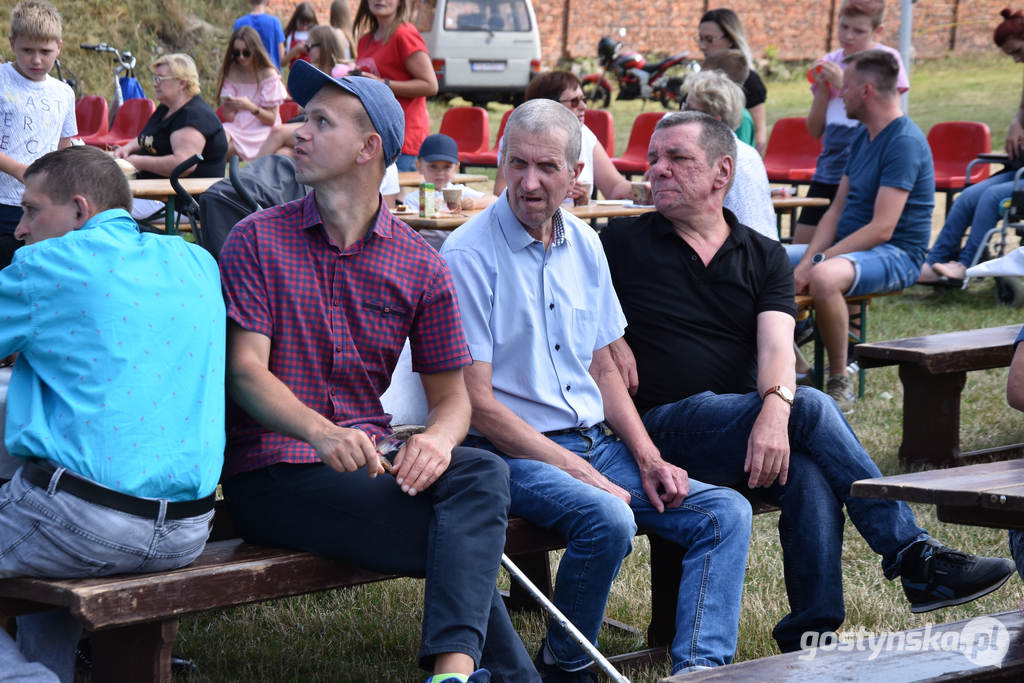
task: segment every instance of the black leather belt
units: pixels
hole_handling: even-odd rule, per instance
[[[542,434],[547,437],[551,437],[572,434],[580,434],[589,431],[595,427],[603,427],[603,423],[599,423],[590,427],[577,427],[543,432]]]
[[[59,479],[55,488],[85,501],[126,513],[154,520],[158,519],[161,505],[159,500],[140,498],[106,488],[65,470]],[[167,501],[164,519],[175,520],[190,518],[204,514],[213,508],[215,500],[215,493],[202,499],[178,502]],[[47,490],[56,468],[48,463],[25,463],[23,467],[22,475],[25,480],[37,487]]]

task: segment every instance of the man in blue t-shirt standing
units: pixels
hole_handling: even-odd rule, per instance
[[[242,26],[250,26],[255,29],[260,36],[263,44],[275,67],[280,71],[282,58],[284,53],[284,43],[285,37],[280,20],[275,16],[267,13],[266,0],[250,0],[252,12],[239,18],[234,23],[233,30],[237,30]]]
[[[849,316],[844,297],[900,290],[915,283],[925,256],[930,235],[935,188],[932,157],[924,133],[902,112],[897,80],[900,65],[894,56],[882,50],[867,50],[850,56],[842,94],[848,117],[865,124],[852,143],[850,155],[836,195],[809,244],[787,247],[795,266],[796,293],[809,293],[813,298],[819,328],[829,359],[827,392],[846,413],[852,409],[855,398],[846,368]]]

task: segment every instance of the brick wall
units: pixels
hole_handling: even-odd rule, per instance
[[[602,35],[616,35],[620,26],[627,30],[625,41],[634,49],[644,52],[672,53],[688,50],[695,56],[701,55],[695,39],[699,17],[708,8],[720,5],[700,0],[534,0],[545,64],[552,67],[564,58],[595,57],[597,42]],[[834,19],[841,0],[735,0],[727,4],[741,17],[747,39],[755,56],[760,57],[769,46],[775,46],[779,58],[786,60],[811,60],[838,46],[834,37]],[[959,53],[993,50],[992,30],[1000,20],[998,13],[1010,0],[930,0],[914,4],[913,44],[917,56],[927,58]],[[889,0],[882,42],[897,47],[901,5],[895,0]],[[286,23],[295,3],[286,0],[271,0],[270,9]],[[327,22],[330,0],[312,0],[322,22]],[[353,16],[358,5],[358,0],[349,0]]]

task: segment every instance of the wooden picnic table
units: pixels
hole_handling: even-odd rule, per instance
[[[976,526],[1009,529],[1024,529],[1024,460],[1019,459],[1009,461],[986,463],[912,473],[857,481],[852,484],[851,493],[855,497],[892,499],[936,505],[939,521]]]
[[[628,200],[595,200],[584,206],[564,207],[569,211],[582,220],[589,221],[596,219],[635,216],[654,211],[656,207],[649,205],[636,205]],[[407,214],[394,214],[415,229],[453,230],[483,210],[472,210],[455,213],[439,212],[428,218],[421,218],[414,211]],[[811,206],[827,204],[828,200],[820,198],[789,197],[773,199],[773,206],[784,208],[799,206]]]
[[[399,172],[399,184],[403,187],[417,187],[424,182],[424,177],[419,172],[413,171],[406,171],[404,172]],[[454,184],[465,184],[491,181],[488,175],[480,174],[456,173],[451,182]]]
[[[170,179],[162,178],[152,179],[129,179],[129,186],[133,197],[144,199],[153,199],[165,202],[165,229],[168,234],[176,234],[175,209],[176,194],[170,183]],[[214,184],[224,177],[190,177],[180,178],[180,182],[184,190],[194,197],[208,190]]]

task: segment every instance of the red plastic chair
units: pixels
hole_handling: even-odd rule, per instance
[[[286,123],[300,114],[303,109],[293,100],[287,100],[279,106],[279,115],[282,123]]]
[[[496,167],[498,163],[498,147],[504,131],[507,121],[513,110],[509,109],[503,116],[500,122],[497,136],[493,148],[486,150],[475,152],[460,153],[460,160],[464,166]]]
[[[615,153],[614,144],[614,124],[612,114],[606,110],[600,109],[586,109],[584,116],[584,124],[593,132],[608,154],[609,158],[613,158]]]
[[[953,196],[963,190],[966,185],[966,167],[977,155],[990,152],[990,129],[986,124],[978,122],[960,121],[936,123],[928,132],[927,138],[933,157],[936,190],[945,194],[945,210],[947,214]],[[979,182],[989,177],[989,164],[977,164],[971,173],[970,184]]]
[[[821,139],[813,137],[808,131],[805,117],[790,117],[778,119],[772,128],[764,157],[765,168],[770,182],[793,184],[809,183],[815,171],[818,157],[822,149]]]
[[[108,112],[108,105],[106,99],[97,95],[87,95],[78,100],[75,107],[78,133],[77,137],[84,137],[101,135],[107,133],[109,129]]]
[[[490,143],[489,123],[486,109],[479,107],[453,107],[445,112],[442,119],[439,132],[453,138],[457,145],[462,163],[467,163],[463,158],[463,154],[487,151]]]
[[[114,122],[108,133],[102,135],[85,137],[83,141],[89,145],[107,149],[124,145],[136,138],[156,109],[156,105],[150,100],[146,98],[136,98],[125,101],[115,114]]]
[[[612,159],[613,165],[622,173],[628,177],[643,174],[648,170],[649,166],[647,159],[650,140],[656,125],[665,114],[662,112],[645,112],[637,116],[633,123],[626,149],[622,156]]]

